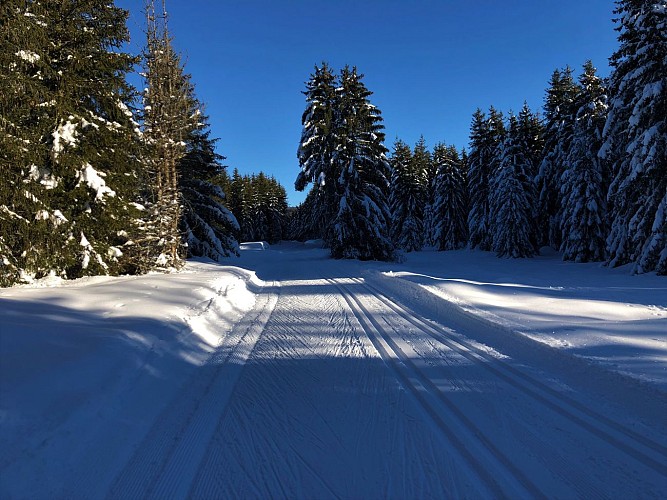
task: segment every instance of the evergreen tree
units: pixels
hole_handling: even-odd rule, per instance
[[[518,133],[520,142],[524,144],[528,168],[527,173],[532,180],[536,178],[541,161],[544,147],[544,128],[538,114],[532,112],[525,101],[524,104],[518,116]]]
[[[91,0],[70,3],[65,10],[58,0],[27,1],[6,0],[0,8],[0,159],[3,174],[0,183],[0,283],[8,284],[53,272],[70,278],[92,274],[125,272],[133,269],[129,247],[136,232],[136,210],[131,203],[136,189],[140,137],[130,109],[135,93],[125,79],[136,60],[120,50],[129,37],[126,26],[127,13],[105,0]]]
[[[434,191],[435,171],[430,152],[422,135],[415,145],[413,150],[412,161],[412,169],[415,173],[423,178],[424,199],[423,200],[423,242],[429,246],[433,246],[434,242],[433,238],[435,229],[434,208]]]
[[[491,246],[489,211],[489,186],[491,171],[492,157],[495,153],[495,146],[491,137],[489,123],[484,113],[478,108],[473,116],[470,135],[470,151],[468,159],[468,197],[470,201],[470,209],[468,215],[468,225],[469,243],[471,248],[478,248],[482,250],[490,250]]]
[[[434,216],[435,222],[435,242],[439,250],[450,250],[462,248],[466,245],[468,237],[467,202],[465,179],[462,162],[457,151],[454,147],[447,147],[443,144],[437,144],[433,151],[433,162],[437,168],[435,187]]]
[[[526,189],[533,182],[527,177],[528,161],[526,157],[525,149],[519,141],[518,126],[518,121],[516,117],[511,115],[509,130],[502,144],[501,151],[500,167],[495,173],[492,181],[490,202],[494,236],[493,241],[493,249],[499,257],[509,257],[513,258],[530,257],[536,255],[536,249],[534,245],[533,215],[534,197],[532,193]]]
[[[181,225],[180,229],[188,248],[188,256],[200,256],[219,261],[232,255],[238,255],[238,232],[240,228],[234,216],[224,204],[225,193],[219,182],[225,171],[221,163],[224,158],[215,152],[215,140],[210,138],[210,131],[207,117],[200,112],[201,104],[191,95],[192,115],[200,119],[186,137],[186,152],[177,165],[178,172],[179,189],[183,202]]]
[[[608,177],[604,164],[598,157],[606,114],[606,91],[591,61],[587,61],[580,79],[581,90],[574,105],[578,108],[574,127],[572,143],[566,164],[566,169],[561,178],[561,212],[560,216],[562,235],[561,251],[564,259],[578,262],[599,261],[605,259],[606,223],[605,225],[606,207],[605,195],[608,184]]]
[[[174,49],[168,27],[166,10],[164,0],[162,13],[158,16],[155,10],[154,0],[146,0],[147,42],[144,56],[146,87],[144,98],[144,135],[151,152],[144,159],[148,167],[147,177],[151,192],[146,193],[149,210],[145,223],[147,237],[144,243],[146,266],[156,266],[167,269],[180,267],[185,249],[179,229],[182,219],[182,199],[180,194],[178,165],[186,153],[186,138],[197,126],[197,117],[192,114],[192,92],[188,76],[184,72],[179,56]]]
[[[560,203],[560,181],[571,146],[576,109],[574,105],[579,89],[573,78],[571,69],[567,67],[563,71],[555,70],[550,81],[550,87],[547,91],[544,108],[546,121],[544,135],[544,150],[536,179],[539,196],[539,223],[540,233],[538,238],[540,246],[549,245],[558,250],[561,242]]]
[[[368,101],[371,93],[362,82],[362,77],[356,70],[346,67],[341,72],[337,99],[335,137],[337,147],[332,161],[340,173],[337,184],[340,191],[337,214],[334,219],[331,251],[333,258],[357,258],[363,260],[387,260],[393,257],[393,246],[390,239],[388,226],[390,215],[387,201],[390,171],[390,166],[386,156],[381,112]]]
[[[425,181],[426,173],[417,167],[417,162],[413,162],[412,153],[409,146],[402,141],[397,140],[394,145],[394,150],[391,160],[392,170],[390,192],[390,203],[393,234],[393,240],[397,247],[408,252],[421,250],[424,238],[423,210],[426,199]]]
[[[600,152],[601,157],[611,163],[613,176],[608,196],[611,219],[611,229],[608,239],[609,265],[617,266],[633,262],[636,274],[655,270],[660,274],[667,274],[667,4],[663,1],[620,0],[614,13],[618,16],[620,46],[611,59],[613,70],[609,85],[609,112],[604,130],[604,143]]]
[[[301,191],[310,183],[314,184],[320,192],[318,196],[312,198],[314,205],[313,215],[317,220],[316,224],[325,229],[324,239],[329,243],[333,236],[331,232],[332,222],[336,212],[338,199],[337,182],[339,173],[335,171],[333,159],[335,148],[335,113],[338,97],[336,93],[336,79],[331,69],[326,63],[322,63],[321,67],[317,67],[307,83],[305,92],[307,107],[302,116],[302,133],[297,155],[301,169],[295,184],[296,190]]]

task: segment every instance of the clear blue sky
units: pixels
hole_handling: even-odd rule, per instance
[[[291,206],[300,203],[306,194],[294,192],[293,184],[299,170],[296,154],[301,131],[301,116],[305,107],[304,85],[315,65],[325,60],[338,70],[346,64],[357,66],[374,95],[370,99],[383,112],[389,149],[397,136],[412,145],[423,134],[429,147],[441,141],[465,148],[472,114],[477,107],[519,111],[525,99],[533,109],[541,109],[547,83],[554,69],[570,64],[577,72],[590,57],[602,76],[609,75],[608,58],[617,46],[610,0],[228,0],[167,0],[171,33],[196,86],[198,98],[206,104],[214,137],[220,137],[218,152],[226,157],[230,172],[235,166],[242,174],[263,171],[274,176],[286,188]],[[143,0],[116,0],[116,5],[131,11],[132,51],[143,45]]]

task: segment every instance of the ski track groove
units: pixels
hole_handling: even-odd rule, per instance
[[[188,381],[157,419],[125,467],[117,477],[109,491],[108,498],[144,498],[148,497],[171,498],[185,497],[197,471],[201,458],[201,443],[210,441],[219,414],[223,412],[233,392],[235,384],[277,302],[278,293],[263,292],[258,294],[257,303],[222,341],[207,361]]]
[[[418,404],[440,430],[445,438],[471,466],[478,476],[495,497],[504,497],[509,496],[502,485],[498,482],[492,473],[475,455],[458,436],[442,417],[438,407],[447,409],[446,413],[452,414],[474,438],[486,448],[493,460],[503,467],[517,482],[516,486],[524,495],[527,491],[533,498],[545,498],[544,494],[519,470],[507,458],[501,451],[497,449],[455,405],[445,397],[429,379],[425,377],[409,358],[396,344],[366,309],[359,298],[349,291],[346,286],[330,278],[329,282],[336,286],[371,342],[375,347],[387,365],[393,372],[405,389],[411,393]],[[387,343],[387,349],[381,344]],[[428,399],[436,399],[429,403]],[[411,378],[417,379],[414,383]]]
[[[667,462],[662,463],[638,448],[642,446],[658,454],[663,460],[667,460],[667,448],[591,409],[513,367],[502,360],[487,353],[462,339],[452,335],[440,325],[426,321],[413,314],[406,308],[390,298],[375,286],[357,278],[356,283],[365,286],[367,290],[404,319],[442,344],[484,368],[522,392],[614,447],[662,475],[667,477]],[[613,435],[613,430],[634,442],[633,446]],[[590,423],[573,411],[583,414],[595,423]],[[597,424],[604,424],[611,432],[601,429]],[[529,384],[535,388],[527,387],[525,383]]]

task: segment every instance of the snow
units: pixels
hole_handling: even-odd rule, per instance
[[[40,60],[40,56],[36,53],[29,51],[23,50],[19,50],[15,55],[25,61],[33,64]]]
[[[77,134],[76,130],[77,124],[70,121],[75,118],[71,115],[66,123],[61,123],[53,133],[53,151],[56,156],[64,150],[65,145],[75,145],[77,142],[76,136]]]
[[[411,252],[402,263],[331,260],[319,241],[265,246],[265,242],[244,242],[240,258],[223,265],[201,260],[189,261],[181,272],[125,277],[95,277],[66,282],[54,275],[27,285],[0,289],[0,498],[188,497],[192,498],[277,497],[304,498],[513,497],[660,497],[667,478],[667,282],[654,274],[632,276],[628,267],[610,269],[594,264],[565,263],[552,251],[531,259],[510,261],[477,251]]]
[[[115,197],[116,193],[110,188],[106,184],[103,178],[106,174],[97,171],[88,163],[83,166],[82,170],[77,173],[77,177],[79,180],[78,186],[83,182],[88,185],[89,188],[96,192],[95,200],[103,200],[105,196]]]

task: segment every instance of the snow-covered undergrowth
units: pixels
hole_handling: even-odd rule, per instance
[[[631,276],[629,267],[610,269],[596,263],[577,264],[560,261],[560,256],[544,248],[543,255],[532,259],[497,259],[492,253],[463,251],[410,253],[404,263],[382,273],[366,274],[369,279],[381,279],[385,286],[393,286],[396,293],[407,295],[414,304],[430,304],[428,311],[441,321],[453,313],[462,311],[479,320],[477,331],[494,329],[494,336],[523,335],[566,353],[582,357],[615,371],[667,390],[667,280],[654,274]]]

